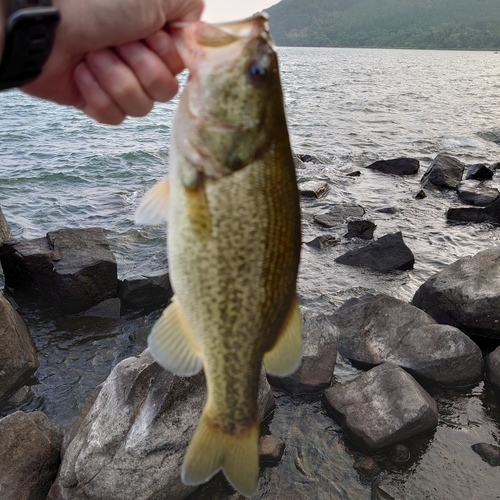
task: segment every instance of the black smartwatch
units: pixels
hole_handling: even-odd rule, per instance
[[[41,72],[43,66],[50,54],[54,41],[56,28],[60,18],[59,11],[51,5],[51,0],[5,0],[7,8],[7,21],[5,29],[5,36],[4,51],[1,57],[0,70],[0,90],[22,86],[34,80]]]

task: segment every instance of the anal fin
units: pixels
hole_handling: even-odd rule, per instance
[[[184,318],[181,310],[177,302],[173,301],[164,311],[159,319],[155,324],[148,338],[148,346],[152,355],[159,364],[166,369],[178,375],[185,376],[193,375],[199,372],[202,367],[202,360],[200,355],[200,351],[194,339]]]
[[[263,361],[266,370],[268,374],[281,377],[289,375],[297,369],[300,363],[302,355],[302,321],[297,297],[295,297],[292,303],[287,319],[279,336],[273,347],[265,353]]]

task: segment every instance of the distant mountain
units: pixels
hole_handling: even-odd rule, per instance
[[[434,49],[479,49],[500,50],[500,0],[284,0],[266,10],[270,16],[271,32],[277,44],[283,46],[380,47]]]

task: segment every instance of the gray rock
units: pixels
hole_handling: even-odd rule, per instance
[[[478,443],[471,446],[473,451],[479,455],[483,460],[489,464],[494,467],[500,466],[500,447],[485,443]]]
[[[170,283],[168,271],[161,271],[156,274],[127,279],[123,280],[119,290],[119,296],[122,301],[123,305],[126,309],[146,309],[151,310],[166,307],[174,294]]]
[[[381,207],[374,210],[379,213],[388,214],[392,215],[398,213],[398,209],[396,207],[392,207],[391,206],[387,207]]]
[[[384,160],[377,161],[367,166],[366,168],[378,171],[387,174],[400,175],[398,176],[410,175],[414,174],[418,172],[420,166],[420,162],[416,159],[408,158],[396,158],[398,159]]]
[[[293,153],[293,157],[294,165],[296,170],[306,168],[306,166],[304,162],[300,157],[298,154]]]
[[[454,326],[468,334],[476,334],[500,339],[500,245],[474,255],[460,259],[429,278],[417,291],[412,300],[412,304],[427,312],[438,322]]]
[[[16,412],[0,420],[0,441],[2,445],[0,449],[0,499],[5,500],[44,500],[55,478],[60,461],[59,453],[62,441],[62,431],[41,412],[28,413]]]
[[[390,455],[391,460],[396,463],[404,463],[410,460],[411,455],[410,453],[410,449],[406,446],[402,444],[397,444],[392,447]]]
[[[495,385],[496,387],[500,389],[500,346],[496,350],[491,353],[485,358],[486,374],[491,383]]]
[[[185,452],[196,427],[206,400],[205,378],[202,373],[190,378],[178,377],[159,367],[146,349],[138,358],[128,358],[117,365],[102,385],[93,402],[82,415],[77,425],[68,431],[60,471],[48,497],[49,500],[115,500],[119,498],[132,498],[136,500],[181,500],[195,490],[197,486],[189,486],[182,483],[180,473]],[[274,406],[273,395],[262,373],[259,397],[259,411],[261,417]]]
[[[435,428],[438,422],[438,412],[436,403],[428,393],[404,370],[390,363],[385,363],[370,370],[344,385],[335,385],[325,391],[325,404],[336,415],[344,429],[354,442],[358,443],[369,452],[376,451]]]
[[[118,297],[107,299],[86,311],[80,314],[80,316],[89,317],[94,317],[116,319],[120,317],[121,309],[121,302]]]
[[[0,207],[0,244],[2,243],[10,237],[10,229],[7,221],[4,216],[2,211]]]
[[[356,237],[367,240],[373,239],[374,230],[378,227],[372,221],[366,220],[355,220],[351,221],[348,221],[347,228],[348,226],[348,232],[343,236],[348,239]]]
[[[4,296],[0,294],[0,400],[11,395],[23,385],[39,367],[39,363],[34,344],[29,331],[25,323]]]
[[[299,192],[301,197],[308,198],[315,198],[317,199],[322,197],[327,194],[328,189],[328,185],[326,182],[318,181],[310,181],[300,184],[299,185]]]
[[[280,462],[284,453],[285,449],[285,442],[282,441],[274,436],[270,435],[265,435],[260,438],[259,447],[259,451],[260,459],[261,463],[275,464]]]
[[[395,497],[386,491],[386,485],[378,481],[378,477],[372,484],[372,488],[370,500],[395,500]]]
[[[418,200],[424,199],[428,196],[427,195],[424,190],[420,190],[415,194],[414,198]]]
[[[374,270],[386,272],[397,270],[408,270],[413,269],[414,263],[414,255],[404,242],[401,231],[396,233],[386,235],[371,243],[358,249],[349,251],[336,259],[335,262],[342,264],[353,266],[369,268]]]
[[[391,362],[414,374],[436,382],[445,386],[466,386],[477,382],[482,378],[483,362],[481,350],[470,338],[455,327],[437,324],[433,318],[418,308],[385,294],[367,294],[359,298],[350,299],[337,310],[332,319],[339,331],[338,342],[338,350],[345,358],[372,365],[376,365],[386,362]]]
[[[336,336],[336,330],[324,314],[308,310],[302,310],[303,330],[303,353],[301,363],[298,369],[291,375],[284,378],[268,376],[269,381],[273,386],[281,388],[295,396],[320,392],[331,384],[337,355]]]
[[[355,461],[353,465],[354,469],[359,473],[369,479],[373,479],[380,474],[381,470],[376,461],[372,457],[366,456],[362,456]]]
[[[463,181],[458,184],[457,189],[457,194],[462,201],[469,204],[482,207],[490,205],[492,203],[500,197],[500,193],[498,189],[484,187],[481,182],[469,181]]]
[[[33,294],[40,300],[48,302],[65,313],[74,314],[84,311],[104,300],[117,296],[117,265],[103,230],[99,228],[89,228],[85,229],[64,229],[47,233],[47,237],[22,242],[10,239],[0,247],[0,258],[4,272],[6,285],[17,291]]]
[[[352,171],[354,172],[350,172],[346,174],[346,176],[351,177],[359,177],[361,176],[361,172],[359,171]]]
[[[490,180],[493,176],[493,171],[491,170],[483,164],[475,164],[470,166],[468,170],[466,175],[466,179],[485,180]]]
[[[500,224],[500,199],[498,199],[484,208],[466,207],[450,208],[447,212],[446,216],[447,220],[454,222],[473,222],[475,223],[488,222],[496,224]]]
[[[327,213],[315,215],[314,217],[314,221],[323,227],[330,228],[338,226],[344,223],[349,218],[356,217],[360,217],[364,215],[365,211],[362,206],[349,204],[337,204],[339,205],[334,205],[329,209]]]
[[[455,189],[462,178],[465,167],[465,164],[464,164],[455,158],[443,153],[439,153],[436,157],[424,175],[421,180],[423,186],[425,187],[429,182],[440,189]]]
[[[322,250],[322,249],[329,248],[335,246],[339,243],[339,240],[332,235],[321,235],[306,243],[308,246]]]
[[[7,405],[14,408],[22,406],[28,403],[33,397],[33,393],[30,386],[24,385],[11,396],[8,398]]]

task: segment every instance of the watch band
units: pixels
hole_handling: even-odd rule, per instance
[[[41,73],[43,65],[49,57],[54,41],[56,28],[59,21],[59,11],[51,5],[51,0],[6,0],[8,18],[6,22],[4,52],[0,65],[0,90],[24,85],[32,81]]]

